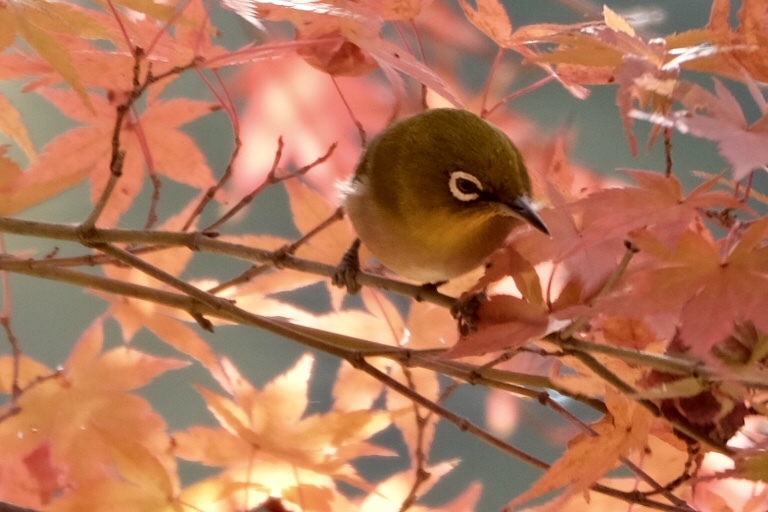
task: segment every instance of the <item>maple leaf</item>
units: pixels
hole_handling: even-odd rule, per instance
[[[22,121],[21,114],[15,109],[7,96],[0,94],[0,132],[6,135],[16,142],[30,160],[34,160],[35,156],[35,151],[26,128]]]
[[[711,348],[725,340],[737,324],[752,322],[759,330],[768,331],[768,320],[763,313],[768,296],[768,269],[766,265],[768,250],[762,243],[768,231],[768,217],[753,222],[731,247],[714,243],[706,233],[690,230],[683,233],[675,249],[668,248],[656,237],[646,232],[638,232],[631,238],[643,256],[634,270],[627,277],[627,286],[619,292],[596,302],[597,309],[611,313],[630,315],[679,315],[681,337],[684,345],[695,355],[705,360],[712,360]]]
[[[60,43],[57,36],[61,34],[68,35],[75,35],[81,38],[102,39],[110,39],[113,33],[93,19],[90,12],[83,7],[74,4],[41,0],[35,0],[27,2],[8,2],[0,11],[0,33],[4,34],[0,40],[0,49],[10,44],[16,36],[21,37],[39,55],[71,86],[85,106],[92,107],[90,99],[78,73],[75,69],[68,48]]]
[[[409,470],[394,474],[377,485],[362,502],[356,510],[363,512],[378,512],[402,510],[402,504],[407,497],[413,486],[413,472]],[[440,482],[440,479],[451,471],[458,465],[458,461],[447,461],[423,468],[430,477],[424,482],[424,486],[419,488],[420,493],[426,493],[435,485]],[[431,510],[451,511],[456,510],[472,510],[472,507],[459,509],[449,504],[437,509],[417,506],[412,508],[417,512],[427,512]],[[476,491],[463,499],[462,503],[477,501],[479,497]],[[472,498],[474,493],[474,501]]]
[[[714,79],[716,93],[712,94],[697,84],[685,82],[679,83],[675,90],[675,97],[687,108],[667,115],[648,114],[636,111],[632,112],[633,117],[646,120],[658,125],[675,128],[681,132],[718,142],[718,151],[731,166],[734,179],[739,180],[745,177],[756,168],[762,168],[768,165],[768,151],[766,143],[768,139],[768,107],[758,91],[753,95],[761,108],[762,112],[761,118],[749,125],[736,99],[719,80]]]
[[[679,77],[680,70],[701,59],[709,57],[721,50],[713,48],[704,41],[685,38],[652,39],[647,41],[640,37],[626,20],[605,5],[603,11],[603,23],[579,24],[568,26],[547,25],[526,27],[511,37],[510,42],[519,45],[555,45],[554,49],[547,52],[538,52],[531,57],[532,62],[553,64],[562,77],[586,84],[597,83],[618,83],[617,102],[632,154],[637,154],[637,144],[632,128],[635,112],[632,107],[637,103],[641,108],[650,104],[653,115],[666,116],[673,105],[673,93]],[[651,144],[661,130],[657,127],[651,133]]]
[[[145,399],[128,392],[146,384],[164,372],[186,366],[185,362],[151,355],[126,347],[119,347],[102,353],[103,337],[101,321],[97,321],[83,335],[60,372],[53,376],[47,371],[39,377],[48,377],[25,390],[15,403],[21,411],[0,422],[0,438],[4,447],[0,459],[7,460],[14,457],[26,456],[42,446],[48,446],[50,450],[49,464],[53,470],[65,475],[61,490],[112,477],[115,470],[124,476],[135,480],[137,475],[145,472],[153,478],[164,475],[158,483],[168,497],[178,488],[175,461],[167,452],[170,442],[163,419],[155,413]]]
[[[669,247],[673,247],[680,236],[695,221],[700,220],[700,211],[714,207],[738,209],[744,209],[744,205],[733,197],[732,193],[711,190],[720,182],[718,176],[706,181],[685,196],[680,180],[673,176],[665,176],[657,172],[636,170],[624,170],[639,186],[631,187],[626,186],[603,189],[575,202],[571,206],[583,216],[583,222],[607,239],[625,237],[634,230],[645,227],[655,234]]]
[[[108,313],[118,322],[122,330],[123,339],[127,342],[132,340],[138,330],[147,329],[160,339],[181,352],[192,357],[209,370],[218,368],[218,358],[211,348],[196,331],[188,326],[182,319],[189,321],[189,316],[169,307],[142,300],[97,292],[93,293],[111,303]],[[186,268],[192,257],[192,251],[184,247],[170,247],[162,250],[154,251],[141,256],[147,263],[173,276],[179,276]],[[150,287],[160,290],[169,289],[168,285],[153,278],[135,268],[109,265],[104,265],[104,272],[107,277]],[[195,199],[177,214],[171,217],[162,224],[158,229],[177,232],[184,225],[199,201]]]
[[[558,508],[553,504],[562,504],[570,497],[584,492],[593,484],[617,465],[619,457],[629,455],[643,449],[647,443],[653,416],[639,404],[607,387],[606,392],[606,404],[609,414],[590,427],[595,434],[581,434],[571,441],[564,455],[549,468],[542,477],[526,491],[507,504],[506,509],[511,509],[522,503],[567,485],[566,491],[551,504],[552,509]]]
[[[220,385],[230,394],[231,398],[221,396],[201,387],[197,388],[221,426],[217,428],[194,427],[184,432],[174,434],[177,455],[183,458],[226,467],[231,471],[240,468],[260,472],[263,465],[278,473],[289,475],[288,478],[270,479],[269,483],[263,480],[253,480],[269,486],[268,492],[275,493],[296,485],[295,471],[340,479],[358,486],[365,485],[349,462],[357,457],[369,455],[390,455],[389,451],[363,441],[390,424],[390,413],[366,410],[329,412],[304,416],[308,402],[307,387],[313,363],[312,357],[306,354],[290,370],[274,379],[260,391],[253,387],[228,360],[223,360],[220,371],[212,372]],[[327,487],[331,481],[321,479]],[[301,482],[309,482],[300,477]]]
[[[547,333],[548,327],[548,310],[540,305],[535,305],[519,298],[507,295],[497,295],[482,303],[477,313],[478,317],[482,323],[478,327],[477,331],[461,338],[456,345],[446,353],[445,357],[456,358],[515,348],[523,345],[533,340],[539,339]]]
[[[460,0],[460,4],[469,21],[488,36],[501,47],[507,46],[511,37],[512,31],[512,25],[504,7],[498,0],[477,0],[477,9],[473,9],[465,0]]]
[[[738,10],[738,27],[731,28],[732,9],[730,0],[713,0],[709,21],[706,27],[668,36],[667,41],[676,47],[697,46],[704,49],[704,53],[700,57],[685,64],[685,68],[701,72],[718,74],[738,81],[745,80],[746,75],[752,80],[762,82],[768,78],[768,67],[765,57],[765,51],[768,46],[768,39],[765,34],[764,19],[765,4],[763,0],[747,0],[741,3],[742,8]]]
[[[148,154],[144,153],[142,141],[129,121],[121,131],[121,147],[126,152],[121,177],[99,221],[107,227],[116,224],[121,214],[129,208],[146,180],[145,165],[149,160],[157,172],[173,180],[205,191],[215,183],[212,172],[205,161],[205,157],[190,137],[177,128],[212,111],[211,104],[182,99],[153,103],[139,119]],[[75,102],[72,92],[48,89],[43,94],[65,114],[86,125],[71,130],[57,137],[46,146],[36,162],[12,184],[9,190],[16,191],[43,186],[59,190],[90,176],[91,196],[94,201],[100,197],[110,175],[111,141],[116,109],[103,99],[91,98],[95,116]]]
[[[621,254],[626,250],[623,244],[626,234],[609,233],[607,237],[602,228],[594,226],[596,218],[585,214],[571,204],[552,186],[548,186],[548,194],[552,203],[552,207],[544,209],[539,213],[550,230],[551,237],[544,237],[527,230],[513,234],[510,245],[510,252],[516,252],[532,265],[550,261],[556,265],[555,272],[562,273],[558,278],[566,283],[562,289],[567,289],[567,283],[574,283],[579,289],[577,296],[582,302],[598,291],[608,277],[615,269]],[[507,252],[501,251],[491,257],[508,258]],[[554,297],[548,296],[546,301],[552,301]]]

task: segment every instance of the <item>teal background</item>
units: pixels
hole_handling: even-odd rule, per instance
[[[554,134],[560,127],[570,126],[576,136],[571,151],[572,159],[603,174],[615,175],[619,167],[663,170],[663,144],[648,150],[645,145],[648,126],[637,121],[640,155],[632,157],[615,107],[615,87],[594,88],[589,98],[580,102],[555,84],[548,84],[509,105],[541,126],[544,133]],[[103,302],[88,292],[66,285],[15,275],[11,279],[14,330],[24,352],[54,367],[64,362],[80,333],[106,308]],[[430,462],[458,458],[462,461],[456,470],[442,480],[427,498],[427,503],[438,504],[456,495],[472,481],[480,480],[485,488],[478,511],[495,510],[528,487],[540,472],[499,452],[470,435],[459,432],[452,426],[441,422]],[[254,329],[237,327],[218,327],[215,333],[199,332],[216,351],[233,359],[254,384],[262,385],[291,366],[306,349],[294,343]],[[216,388],[206,373],[195,367],[162,375],[142,392],[166,418],[172,431],[196,423],[215,424],[199,395],[191,388],[192,383]],[[665,19],[642,30],[650,36],[702,27],[708,18],[711,2],[700,0],[679,0],[672,2],[611,1],[606,3],[616,11],[653,9]],[[16,93],[14,84],[0,84],[0,90],[12,97],[18,109],[24,113],[37,149],[72,124],[37,95]],[[543,459],[553,461],[563,448],[545,443],[537,431],[542,421],[553,426],[562,425],[562,419],[536,403],[522,403],[524,420],[509,442]],[[205,151],[211,167],[219,173],[224,169],[232,151],[231,133],[225,115],[218,113],[186,127]],[[264,195],[238,226],[290,236],[297,235],[288,215],[284,191],[275,188]],[[716,173],[726,168],[713,143],[675,133],[674,160],[677,175],[683,177],[698,169]],[[75,223],[84,219],[90,210],[87,186],[80,186],[19,216],[30,219]],[[571,23],[583,19],[571,9],[555,1],[523,0],[504,2],[515,26],[539,22]],[[484,425],[486,391],[480,387],[464,386],[448,400],[446,406],[477,424]],[[319,353],[313,381],[312,410],[325,411],[338,361]],[[213,22],[224,32],[224,45],[236,49],[257,33],[231,13],[216,9]],[[364,473],[376,480],[406,466],[405,462],[366,460],[359,465]],[[220,269],[216,260],[201,258],[187,274],[192,275],[235,275],[232,269]],[[51,248],[46,242],[16,237],[6,238],[9,252],[34,248],[42,255]],[[173,87],[178,93],[212,99],[192,73]],[[165,345],[142,332],[134,345],[159,354],[176,355]],[[741,101],[752,121],[759,115],[743,86],[725,80]],[[183,190],[178,197],[164,197],[160,214],[169,215],[192,196]],[[209,473],[205,468],[182,464],[185,482],[192,482]],[[375,438],[403,452],[404,446],[392,428]],[[138,207],[120,223],[124,226],[142,226],[145,213]],[[468,66],[468,81],[485,74],[494,52],[489,50],[487,61],[476,67]],[[522,70],[518,85],[522,87],[541,77],[538,71]],[[111,345],[121,344],[119,332],[114,323],[108,323],[108,339]],[[316,287],[308,291],[304,300],[325,300]],[[58,243],[63,254],[81,254],[80,248]],[[766,190],[765,172],[756,175],[756,189]],[[276,212],[283,212],[268,226],[258,224],[266,216],[273,220]],[[138,204],[146,205],[150,191],[145,189]],[[0,339],[0,353],[8,353],[8,344]],[[704,78],[702,84],[711,88],[711,80]]]

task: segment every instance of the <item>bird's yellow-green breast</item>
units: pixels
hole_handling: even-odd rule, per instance
[[[433,282],[449,279],[482,264],[489,254],[502,243],[512,228],[523,220],[546,232],[546,228],[530,205],[531,183],[520,152],[503,132],[469,111],[449,109],[435,109],[425,111],[391,125],[372,141],[358,165],[354,176],[348,184],[344,202],[345,208],[361,240],[381,262],[395,272],[415,280]]]

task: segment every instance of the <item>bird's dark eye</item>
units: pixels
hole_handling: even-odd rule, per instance
[[[456,182],[457,189],[461,192],[465,194],[477,194],[480,190],[475,183],[469,180],[462,178],[458,178]]]
[[[453,196],[459,200],[465,202],[474,200],[478,198],[483,189],[481,182],[476,177],[469,173],[462,171],[453,171],[450,176],[449,187]]]

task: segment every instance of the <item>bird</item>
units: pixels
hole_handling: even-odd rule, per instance
[[[438,286],[483,264],[494,250],[501,246],[513,228],[526,223],[548,236],[549,230],[534,208],[531,198],[531,181],[520,151],[503,131],[466,109],[436,108],[425,110],[391,124],[371,141],[358,162],[353,176],[341,185],[342,205],[358,237],[348,252],[334,277],[334,283],[353,292],[360,290],[355,278],[359,269],[358,249],[361,241],[379,262],[398,275],[422,283]]]

